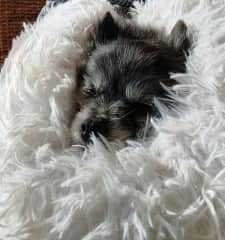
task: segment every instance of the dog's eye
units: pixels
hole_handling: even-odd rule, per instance
[[[83,94],[87,97],[96,97],[97,95],[97,93],[95,89],[91,88],[89,89],[83,89]]]
[[[135,112],[143,113],[147,113],[147,112],[151,111],[152,107],[152,106],[146,103],[138,103],[136,102],[132,104],[134,109],[135,109]]]

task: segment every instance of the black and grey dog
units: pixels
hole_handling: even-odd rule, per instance
[[[74,142],[85,144],[89,143],[93,134],[97,136],[103,136],[110,141],[118,139],[123,140],[140,136],[145,126],[147,117],[158,116],[158,111],[154,104],[154,98],[164,99],[164,103],[168,103],[169,96],[163,85],[170,87],[177,83],[170,78],[170,73],[180,72],[181,73],[185,72],[185,63],[187,52],[190,46],[187,27],[185,23],[181,20],[177,22],[169,35],[164,34],[162,31],[150,28],[148,29],[132,25],[126,21],[122,22],[114,19],[110,13],[107,13],[96,29],[94,37],[94,43],[83,72],[80,77],[80,86],[78,99],[80,108],[72,124],[72,133]]]

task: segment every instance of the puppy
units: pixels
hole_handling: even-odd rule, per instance
[[[181,73],[185,72],[185,66],[186,54],[190,46],[186,24],[182,20],[178,21],[168,36],[159,30],[142,28],[126,22],[118,22],[108,12],[96,28],[93,38],[93,46],[91,50],[85,66],[79,77],[79,88],[78,92],[79,110],[72,124],[72,135],[75,143],[87,144],[91,142],[91,135],[102,136],[110,141],[119,139],[123,141],[129,138],[135,138],[140,137],[145,126],[147,117],[152,117],[159,116],[159,113],[154,105],[154,98],[164,99],[165,104],[169,103],[168,99],[169,97],[163,85],[170,87],[177,83],[170,78],[170,72],[177,72]]]

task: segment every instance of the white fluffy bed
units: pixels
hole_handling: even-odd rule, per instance
[[[106,240],[221,240],[225,239],[225,68],[225,2],[221,0],[149,0],[146,5],[136,4],[137,11],[133,13],[133,20],[143,24],[164,27],[168,33],[178,19],[184,19],[194,37],[193,48],[187,62],[187,74],[173,76],[181,83],[176,88],[177,94],[175,98],[187,105],[176,113],[172,114],[162,107],[163,118],[161,122],[152,121],[158,135],[151,141],[130,142],[127,147],[113,146],[108,150],[97,141],[89,150],[80,151],[81,146],[69,146],[70,132],[68,126],[68,117],[71,110],[71,95],[76,84],[75,72],[88,45],[87,37],[92,25],[100,19],[108,11],[113,11],[111,6],[104,0],[73,0],[49,10],[48,14],[31,26],[25,26],[25,30],[14,42],[13,47],[3,66],[0,78],[0,240],[7,240],[98,240],[102,239]]]

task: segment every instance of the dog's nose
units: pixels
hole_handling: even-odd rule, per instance
[[[81,126],[81,136],[84,142],[89,142],[90,140],[91,133],[94,132],[94,122],[91,120],[86,120]]]
[[[89,143],[91,139],[91,134],[94,133],[98,138],[100,133],[102,135],[104,136],[108,134],[108,121],[105,119],[100,119],[98,120],[86,120],[81,126],[81,136],[83,140],[85,143]]]

